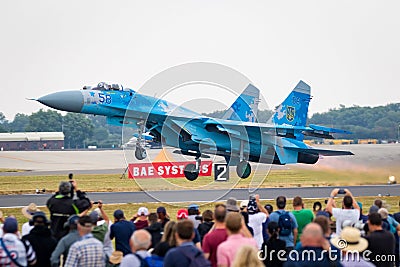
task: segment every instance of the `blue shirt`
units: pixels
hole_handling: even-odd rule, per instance
[[[190,259],[183,255],[182,250],[191,250],[195,253],[203,253],[196,247],[195,247],[193,242],[184,242],[178,247],[173,248],[168,251],[164,259],[164,267],[180,267],[189,266],[190,262]],[[203,255],[200,256],[204,257]]]
[[[122,251],[124,256],[132,252],[129,243],[130,238],[136,229],[135,225],[130,221],[122,220],[121,220],[111,225],[110,238],[111,239],[115,238],[116,251]]]
[[[293,231],[287,236],[279,236],[279,239],[285,241],[286,243],[286,247],[294,247],[294,240]],[[270,221],[274,221],[274,222],[278,223],[280,215],[281,215],[280,213],[284,214],[283,213],[284,210],[279,210],[280,214],[276,211],[272,212],[270,215]],[[289,215],[292,220],[292,228],[293,230],[298,228],[298,225],[295,217],[291,212],[287,211]]]

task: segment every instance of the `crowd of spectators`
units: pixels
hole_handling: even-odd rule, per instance
[[[384,202],[378,198],[370,207],[368,214],[363,214],[361,205],[348,189],[334,189],[331,193],[325,207],[319,201],[314,203],[312,209],[307,209],[300,196],[294,197],[291,204],[285,196],[278,196],[275,201],[275,212],[272,204],[262,205],[258,195],[252,195],[238,205],[236,198],[230,198],[224,203],[216,203],[213,210],[200,211],[200,206],[195,204],[179,209],[176,215],[168,214],[166,208],[161,206],[152,211],[145,207],[140,207],[134,216],[126,218],[123,210],[116,208],[111,217],[104,211],[102,200],[91,202],[84,193],[77,189],[76,181],[60,183],[59,191],[47,201],[47,207],[50,213],[50,218],[33,203],[22,209],[22,214],[30,221],[19,229],[17,219],[12,216],[4,217],[0,211],[0,266],[101,266],[163,266],[167,267],[204,266],[223,267],[256,266],[399,266],[399,253],[400,213],[390,214]],[[335,202],[340,198],[340,204]]]

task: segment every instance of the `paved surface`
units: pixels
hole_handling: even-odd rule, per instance
[[[27,170],[24,172],[0,172],[0,176],[42,175],[54,175],[58,174],[63,175],[73,172],[78,174],[122,174],[127,166],[127,162],[137,162],[133,155],[133,150],[104,150],[66,151],[0,151],[0,169],[18,169]],[[355,154],[354,156],[334,157],[325,157],[320,159],[317,164],[311,165],[296,164],[296,167],[332,169],[347,169],[356,170],[383,169],[386,171],[393,171],[393,175],[400,176],[400,144],[379,144],[377,145],[368,145],[318,146],[318,148],[322,148],[338,150],[350,150]],[[193,160],[193,157],[187,157],[172,153],[176,148],[168,148],[166,157],[172,161]],[[160,149],[148,149],[149,160],[153,160],[158,157],[161,151]],[[259,170],[270,168],[270,165],[264,164],[257,164]],[[222,157],[216,157],[213,161],[220,161]],[[295,165],[287,165],[282,168],[289,168]],[[273,168],[279,168],[281,167],[273,164]]]
[[[151,191],[147,193],[143,192],[88,193],[89,198],[94,201],[100,199],[105,203],[109,204],[124,203],[132,203],[159,202],[160,198],[164,202],[209,202],[219,200],[225,200],[230,197],[234,197],[240,200],[248,199],[249,191],[246,189],[234,189],[225,194],[227,190],[193,190],[171,191]],[[274,199],[281,194],[291,198],[299,195],[305,198],[327,198],[334,187],[306,187],[302,188],[268,188],[258,189],[255,193],[259,193],[262,199]],[[374,185],[372,186],[354,186],[346,187],[356,196],[376,196],[380,195],[385,196],[400,196],[400,185]],[[28,205],[31,201],[41,206],[44,205],[51,194],[30,195],[0,195],[0,207],[20,207]]]

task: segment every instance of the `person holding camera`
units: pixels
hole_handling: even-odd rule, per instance
[[[50,212],[50,228],[54,237],[59,240],[68,233],[68,230],[64,228],[64,224],[68,219],[71,215],[78,214],[88,209],[92,205],[90,201],[85,192],[78,190],[76,181],[72,180],[69,182],[61,182],[59,186],[59,191],[54,194],[47,202],[46,205]],[[75,200],[72,196],[72,191],[75,191],[77,197]]]
[[[343,226],[343,222],[350,221],[353,225],[359,221],[360,213],[360,208],[357,202],[354,198],[350,190],[346,189],[341,189],[337,188],[332,190],[331,194],[326,207],[326,211],[333,215],[336,220],[336,235],[340,235]],[[339,194],[346,194],[343,198],[342,204],[342,208],[336,208],[336,204],[334,198]]]
[[[33,226],[29,234],[22,237],[23,241],[28,240],[36,254],[37,263],[31,266],[51,267],[50,258],[52,253],[55,249],[57,245],[57,241],[51,234],[49,226],[49,222],[44,212],[39,211],[33,214],[32,218],[28,223]]]

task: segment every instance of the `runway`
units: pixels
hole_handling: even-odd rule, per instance
[[[82,150],[78,151],[66,150],[64,151],[0,151],[0,169],[12,169],[25,170],[21,172],[0,172],[0,176],[48,175],[65,175],[71,172],[78,174],[122,174],[129,163],[138,161],[133,158],[133,150]],[[355,144],[351,145],[324,145],[316,146],[317,148],[339,150],[348,150],[353,152],[355,156],[333,157],[323,157],[315,165],[305,165],[301,164],[280,166],[275,164],[271,168],[289,168],[292,166],[317,169],[319,168],[328,169],[374,170],[378,169],[382,170],[389,171],[396,176],[400,176],[400,170],[399,166],[400,158],[400,144],[390,144],[360,145]],[[168,153],[167,158],[171,161],[193,160],[193,157],[184,156],[172,153],[176,148],[166,148]],[[148,149],[148,160],[151,161],[158,157],[161,151],[160,149]],[[257,164],[258,170],[269,169],[271,165],[263,164]],[[213,161],[224,161],[221,157],[212,158]]]
[[[230,191],[222,190],[189,190],[167,191],[131,192],[124,192],[88,193],[88,197],[94,201],[101,199],[105,204],[136,203],[158,202],[160,198],[165,202],[211,202],[221,200],[225,200],[230,197],[234,197],[239,200],[248,199],[249,193],[249,189],[234,189]],[[301,187],[297,188],[267,188],[257,189],[254,193],[259,194],[262,199],[275,199],[278,195],[283,195],[289,198],[292,198],[299,195],[304,198],[328,198],[332,189],[337,187]],[[30,194],[28,195],[0,195],[0,207],[23,207],[34,201],[38,206],[44,206],[51,195],[49,194]],[[361,186],[351,186],[347,187],[352,192],[354,196],[399,196],[400,190],[400,185],[383,185]]]

